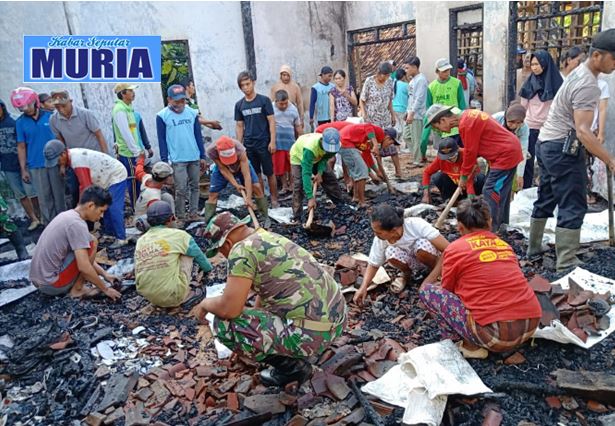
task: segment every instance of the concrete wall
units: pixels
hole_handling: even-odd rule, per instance
[[[422,71],[430,81],[436,78],[435,71],[435,62],[442,57],[449,58],[450,54],[449,45],[449,9],[480,3],[479,1],[441,1],[439,2],[414,2],[416,25],[417,47],[417,54],[421,60],[422,65],[421,67]]]
[[[247,67],[245,53],[240,2],[48,2],[40,3],[0,2],[2,55],[0,61],[3,77],[0,81],[0,96],[7,99],[12,89],[22,84],[22,35],[27,34],[69,34],[69,27],[73,34],[161,35],[162,40],[188,40],[195,84],[200,108],[206,117],[220,120],[224,128],[223,132],[207,130],[203,132],[214,139],[223,134],[234,134],[235,124],[233,116],[234,103],[242,96],[236,84],[236,75]],[[324,65],[340,68],[346,68],[345,9],[343,2],[252,2],[252,12],[255,54],[258,78],[257,91],[267,95],[271,86],[279,77],[279,67],[287,62],[295,72],[295,78],[303,88],[306,110],[309,102],[309,89],[316,80],[320,68]],[[107,140],[112,140],[110,111],[115,99],[112,89],[114,84],[93,84],[33,84],[33,88],[40,92],[49,91],[60,87],[69,89],[76,105],[83,105],[82,91],[90,108],[96,112]],[[140,84],[134,105],[141,113],[150,138],[157,151],[155,115],[163,106],[163,97],[159,83]],[[53,25],[41,26],[41,22],[53,22]],[[7,25],[17,21],[20,25]],[[42,27],[53,29],[41,31]]]
[[[310,88],[317,80],[321,67],[327,64],[334,69],[347,68],[346,49],[344,4],[340,2],[253,2],[252,7],[256,64],[258,76],[257,90],[269,96],[271,86],[279,79],[279,70],[281,65],[288,64],[293,71],[293,79],[301,85],[307,122]],[[241,96],[241,92],[237,89],[234,95],[238,100]]]
[[[346,30],[353,30],[401,22],[415,19],[415,4],[418,2],[402,1],[380,1],[376,2],[370,1],[351,1],[349,2],[344,2],[346,10]]]
[[[615,2],[611,1],[605,1],[603,8],[603,14],[602,29],[615,28]]]
[[[508,31],[509,6],[507,2],[501,2],[489,1],[484,3],[483,42],[483,109],[490,113],[501,111],[505,106],[506,89],[507,85]]]

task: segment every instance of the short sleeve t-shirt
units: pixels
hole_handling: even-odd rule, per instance
[[[192,237],[186,231],[160,226],[154,226],[138,239],[134,253],[135,259],[135,277],[137,291],[149,300],[178,300],[184,295],[176,293],[183,289],[187,288],[188,284],[186,275],[180,272],[180,257],[186,254]],[[178,280],[185,285],[181,286],[177,285]]]
[[[95,114],[91,111],[86,109],[73,106],[73,111],[71,115],[68,119],[57,112],[53,113],[50,119],[50,126],[55,135],[63,138],[68,148],[84,148],[101,152],[101,148],[96,137],[95,132],[101,128]]]
[[[598,79],[597,81],[601,92],[599,102],[610,98],[610,92],[608,84],[604,79]],[[599,104],[595,110],[594,114],[594,118],[591,129],[592,131],[596,131],[599,126]]]
[[[216,147],[215,143],[213,143],[207,147],[206,151],[207,157],[214,161],[219,160],[219,153]],[[239,142],[237,140],[233,139],[234,146],[238,159],[243,155],[246,151],[245,147]],[[227,166],[232,173],[238,173],[241,169],[240,160],[235,163]]]
[[[74,148],[69,150],[70,164],[81,183],[81,179],[82,173],[88,174],[92,184],[108,189],[113,185],[127,180],[127,170],[119,160],[98,151],[80,148]]]
[[[400,239],[392,245],[401,249],[408,250],[412,249],[418,239],[425,239],[430,241],[436,238],[440,235],[439,231],[422,218],[409,217],[404,219],[403,233]],[[382,266],[386,262],[385,254],[386,248],[390,246],[388,242],[377,237],[374,238],[369,255],[368,263],[373,266],[378,267]]]
[[[542,317],[540,305],[533,291],[530,287],[520,268],[516,254],[508,244],[487,230],[480,230],[463,236],[449,245],[443,252],[442,279],[442,287],[456,294],[472,314],[477,323],[483,326],[499,321],[507,321]]]
[[[353,124],[345,127],[340,131],[341,147],[346,148],[356,148],[362,151],[366,151],[370,149],[369,142],[369,138],[375,138],[380,144],[384,139],[385,135],[383,130],[381,127],[367,123],[363,123],[361,124]]]
[[[252,101],[247,101],[244,97],[235,104],[235,111],[234,115],[235,121],[244,121],[244,127],[243,144],[248,148],[261,148],[265,147],[269,144],[271,137],[269,129],[269,125],[268,116],[274,115],[272,103],[266,96],[258,94]]]
[[[0,120],[0,167],[2,171],[11,172],[19,172],[20,170],[17,151],[16,126],[15,121],[7,112],[1,103],[0,106],[4,111],[4,116],[2,120]]]
[[[253,280],[253,290],[260,296],[263,309],[279,316],[283,319],[305,319],[339,324],[344,319],[346,307],[345,301],[338,284],[330,274],[326,272],[311,254],[298,245],[284,237],[261,228],[242,241],[234,245],[228,256],[228,275]]]
[[[298,110],[294,105],[289,103],[287,109],[283,111],[279,110],[273,102],[273,108],[275,117],[276,129],[276,150],[289,151],[295,141],[295,126],[300,125],[300,120]]]
[[[540,131],[539,138],[542,141],[546,141],[564,139],[570,130],[574,128],[574,111],[595,111],[600,98],[600,90],[596,78],[591,72],[585,62],[574,70],[564,81],[552,102],[547,119]]]
[[[34,252],[32,259],[30,271],[30,279],[37,287],[50,286],[57,280],[59,275],[62,270],[64,262],[70,253],[80,249],[89,249],[92,238],[88,230],[87,224],[80,216],[76,210],[68,210],[57,215],[44,230],[39,239]]]
[[[39,110],[39,116],[37,120],[23,114],[17,119],[16,123],[17,141],[25,143],[27,152],[27,164],[29,169],[39,169],[45,167],[44,148],[47,142],[55,138],[55,137],[49,125],[49,120],[51,115],[48,111]]]

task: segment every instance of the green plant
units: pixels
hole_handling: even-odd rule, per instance
[[[190,62],[188,41],[183,40],[177,41],[166,41],[162,42],[162,59],[161,82],[163,98],[166,105],[166,100],[167,88],[174,84],[185,84],[190,78]]]

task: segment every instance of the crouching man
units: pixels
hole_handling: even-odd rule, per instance
[[[218,251],[228,259],[228,277],[223,295],[204,299],[193,311],[202,322],[208,311],[215,315],[214,328],[218,339],[232,350],[242,356],[271,365],[273,368],[261,372],[261,380],[264,384],[281,386],[294,380],[302,382],[311,375],[311,364],[342,332],[346,323],[346,303],[338,285],[330,274],[324,270],[311,254],[290,240],[262,228],[254,230],[227,211],[214,217],[209,223],[205,237],[214,242],[209,255]],[[245,306],[251,290],[257,295],[254,307]]]
[[[142,154],[137,162],[137,166],[135,172],[135,179],[141,183],[139,196],[135,205],[135,225],[139,231],[144,232],[150,229],[146,219],[147,208],[153,203],[160,200],[167,202],[171,207],[174,214],[175,204],[173,196],[167,192],[163,192],[163,187],[172,188],[174,183],[173,176],[173,168],[167,163],[160,161],[155,163],[152,168],[150,173],[145,172],[145,156]]]
[[[63,295],[68,293],[72,297],[80,298],[94,295],[96,292],[86,288],[84,283],[87,281],[93,284],[107,296],[113,300],[120,298],[120,293],[110,287],[106,286],[100,276],[109,282],[113,282],[119,279],[109,274],[95,262],[97,242],[90,233],[86,221],[98,222],[112,202],[111,195],[105,190],[96,186],[90,186],[82,192],[77,208],[60,213],[47,226],[40,237],[33,255],[30,272],[30,281],[43,293],[49,295]]]
[[[135,252],[135,271],[137,292],[153,304],[162,307],[177,307],[189,298],[190,292],[190,284],[194,260],[205,273],[211,271],[212,266],[194,240],[187,232],[174,228],[175,217],[171,205],[164,201],[155,201],[147,209],[147,221],[151,228],[142,236],[137,241]]]

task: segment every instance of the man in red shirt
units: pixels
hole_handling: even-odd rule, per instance
[[[393,128],[382,129],[381,127],[368,123],[357,124],[346,122],[332,122],[320,126],[315,130],[318,132],[330,127],[336,128],[340,132],[341,144],[340,155],[347,170],[354,183],[354,200],[364,206],[364,191],[366,180],[372,170],[377,174],[376,182],[381,178],[386,184],[389,192],[393,193],[393,189],[385,172],[380,154],[380,149],[399,144],[397,140],[397,131]],[[358,161],[357,150],[364,162],[366,168]]]
[[[459,147],[455,138],[443,138],[438,147],[438,155],[430,165],[424,170],[422,182],[423,192],[422,202],[430,204],[431,200],[429,188],[431,182],[438,188],[442,198],[445,201],[451,198],[457,187],[461,176],[461,168],[464,157],[464,149]],[[469,197],[481,194],[485,176],[481,173],[473,172],[471,177],[468,180],[466,191]]]
[[[428,109],[426,116],[426,126],[430,125],[441,132],[449,132],[454,128],[459,128],[459,133],[464,145],[464,155],[459,183],[459,187],[466,190],[468,178],[474,167],[479,156],[485,158],[489,163],[489,169],[483,189],[483,194],[490,208],[492,219],[492,229],[495,233],[500,229],[500,225],[507,222],[513,181],[517,165],[523,160],[521,147],[514,134],[508,131],[488,114],[479,110],[452,111],[453,107],[435,104]]]
[[[486,358],[489,352],[510,352],[532,337],[542,315],[540,304],[521,270],[515,253],[508,244],[489,231],[491,224],[490,209],[482,197],[460,201],[457,212],[457,227],[461,237],[447,246],[442,256],[442,283],[424,283],[420,288],[419,297],[428,310],[433,314],[440,327],[443,338],[462,339],[460,350],[467,358]]]

